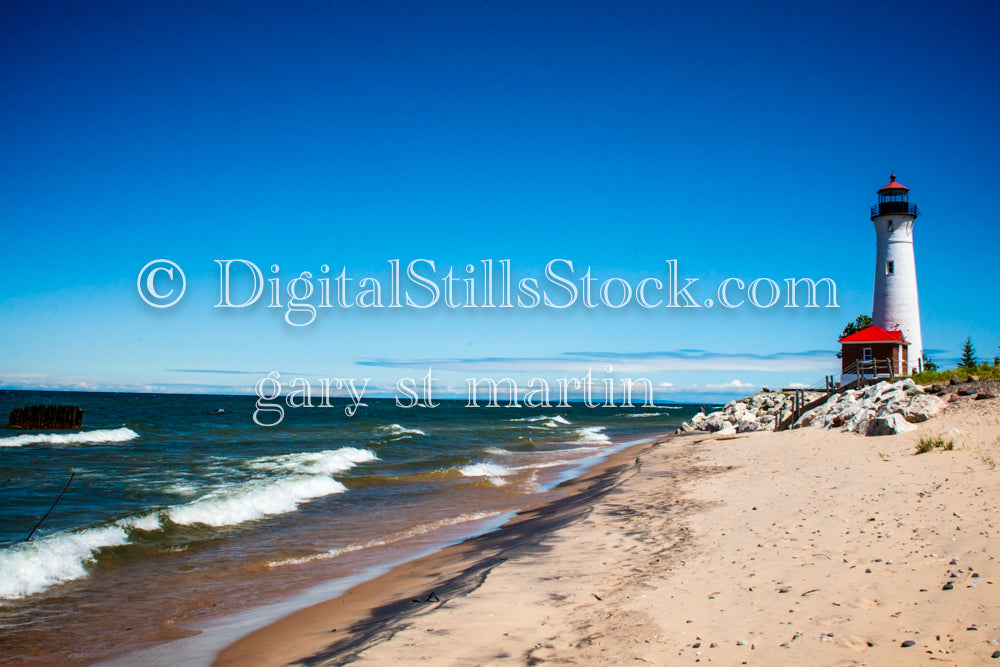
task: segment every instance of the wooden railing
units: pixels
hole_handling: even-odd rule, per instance
[[[893,359],[872,359],[870,360],[858,360],[843,370],[841,374],[850,375],[856,375],[858,380],[854,381],[859,385],[865,384],[869,381],[879,378],[889,377],[890,381],[895,381],[895,371]]]

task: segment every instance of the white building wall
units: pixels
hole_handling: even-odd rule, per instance
[[[872,316],[874,324],[888,330],[899,330],[910,344],[908,352],[908,372],[915,372],[923,357],[915,263],[913,247],[913,236],[914,216],[901,214],[877,216],[874,221],[877,238],[877,245]]]

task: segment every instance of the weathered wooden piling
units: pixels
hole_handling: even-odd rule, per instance
[[[11,411],[9,419],[9,426],[28,429],[78,429],[82,427],[82,410],[79,406],[57,405],[35,405],[21,408],[15,408]]]

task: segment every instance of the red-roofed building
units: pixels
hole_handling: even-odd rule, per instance
[[[887,378],[908,374],[908,349],[910,344],[903,336],[901,331],[884,329],[879,326],[873,325],[840,339],[842,360],[841,386],[847,386],[860,377],[874,378],[883,377]]]

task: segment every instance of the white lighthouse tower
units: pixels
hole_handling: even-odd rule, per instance
[[[913,245],[913,225],[919,214],[917,206],[908,202],[909,189],[896,181],[896,176],[892,173],[890,182],[878,191],[878,203],[871,207],[871,219],[874,223],[877,239],[875,277],[872,316],[873,324],[888,331],[899,330],[909,345],[907,356],[907,370],[912,373],[922,369],[923,354],[915,263]]]

